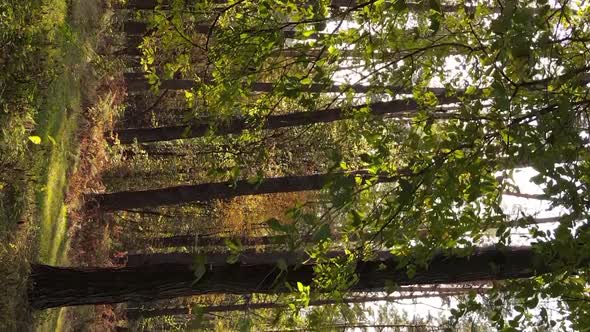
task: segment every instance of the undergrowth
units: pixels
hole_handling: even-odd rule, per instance
[[[123,98],[120,88],[109,89],[110,84],[116,87],[121,64],[107,56],[114,46],[110,4],[109,0],[0,0],[0,285],[0,331],[26,330],[55,331],[63,328],[63,311],[48,311],[32,315],[28,309],[26,296],[29,264],[35,262],[66,266],[70,260],[68,256],[70,219],[75,214],[83,193],[97,183],[90,181],[81,181],[77,173],[99,168],[101,159],[90,155],[101,152],[96,148],[106,118],[117,115],[117,105]],[[88,133],[93,133],[95,142],[91,144],[82,140],[89,138]]]

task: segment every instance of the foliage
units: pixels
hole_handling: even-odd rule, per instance
[[[156,92],[162,80],[178,76],[194,80],[197,85],[184,93],[193,116],[211,115],[221,123],[235,116],[245,118],[253,125],[234,141],[255,146],[249,155],[263,165],[269,159],[264,142],[269,140],[260,129],[268,115],[321,110],[337,105],[349,109],[348,120],[330,127],[345,130],[344,135],[326,133],[334,148],[315,151],[316,158],[325,158],[324,168],[335,175],[324,191],[327,203],[314,218],[292,218],[306,215],[295,208],[288,217],[294,220],[287,232],[293,234],[315,234],[316,245],[304,245],[317,258],[317,289],[327,287],[336,297],[354,281],[355,262],[381,249],[413,258],[408,267],[408,275],[428,265],[429,259],[441,249],[452,249],[467,256],[495,228],[497,245],[510,245],[510,228],[505,225],[516,218],[502,209],[503,191],[514,189],[513,169],[528,166],[539,172],[534,181],[540,185],[552,206],[566,209],[556,229],[542,232],[536,227],[530,227],[535,250],[558,261],[553,272],[531,280],[513,281],[496,286],[516,302],[510,309],[519,313],[508,322],[497,308],[490,316],[496,327],[508,331],[524,324],[555,326],[541,314],[539,323],[531,317],[539,296],[559,299],[564,320],[581,330],[588,327],[587,288],[588,228],[583,226],[588,221],[588,154],[587,129],[589,41],[588,6],[559,2],[536,1],[464,2],[454,5],[433,1],[418,2],[373,0],[339,8],[329,7],[329,1],[319,1],[310,6],[307,1],[241,0],[223,3],[171,1],[170,6],[158,6],[148,19],[153,32],[142,42],[143,67]],[[370,102],[410,98],[418,104],[417,110],[398,122],[372,116]],[[232,161],[226,174],[236,178],[261,174],[243,154]],[[324,258],[323,252],[346,247],[350,257],[340,261]],[[484,308],[474,300],[459,307],[455,317]],[[342,234],[342,241],[327,241],[326,229]],[[346,176],[346,171],[365,169],[367,176]],[[440,109],[441,104],[452,108],[451,112]],[[260,82],[268,83],[261,93]],[[209,144],[220,138],[208,137]],[[521,220],[532,216],[516,216]]]

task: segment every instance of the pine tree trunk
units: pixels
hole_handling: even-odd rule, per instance
[[[339,301],[334,299],[315,300],[309,301],[309,306],[318,306],[336,304],[356,304],[372,302],[387,301],[387,302],[411,299],[452,296],[459,295],[467,293],[470,289],[463,289],[459,288],[458,290],[451,289],[424,295],[419,294],[413,295],[385,296],[381,297],[377,296],[345,298]],[[164,316],[189,315],[193,312],[190,307],[174,307],[172,308],[146,309],[136,308],[127,308],[127,318],[131,320]],[[286,304],[273,302],[262,302],[260,303],[253,303],[225,305],[203,306],[199,309],[204,313],[220,312],[243,311],[263,309],[279,309],[289,307]]]
[[[305,176],[289,176],[263,179],[255,184],[246,180],[221,182],[179,186],[157,189],[138,191],[125,191],[101,194],[94,194],[88,201],[88,208],[94,208],[98,207],[105,211],[127,210],[132,209],[208,201],[216,199],[227,199],[240,196],[266,194],[286,192],[296,192],[318,190],[335,178],[335,174],[317,174]],[[379,177],[377,181],[382,182],[395,182],[399,177]],[[344,174],[348,176],[366,176],[367,172],[360,171]]]
[[[321,48],[315,48],[303,50],[295,48],[282,48],[270,54],[270,56],[281,57],[298,57],[303,55],[312,58],[316,58],[320,56],[324,53]],[[125,54],[131,56],[138,56],[142,54],[138,48],[143,41],[144,36],[140,35],[133,35],[133,34],[127,37],[126,46],[123,50],[119,51],[119,54]],[[349,50],[345,49],[339,51],[339,56],[346,58],[360,58],[361,56],[359,50]],[[387,58],[390,59],[395,56],[399,56],[403,54],[403,52],[399,52],[395,53],[391,52],[383,52],[377,49],[374,54],[377,57]]]
[[[105,137],[116,136],[121,144],[131,144],[136,140],[140,143],[174,140],[179,139],[201,137],[211,131],[218,135],[236,134],[254,126],[245,119],[241,118],[235,118],[214,128],[215,121],[210,119],[189,125],[152,128],[145,128],[123,129],[105,133]],[[349,110],[340,108],[335,108],[321,111],[299,112],[281,115],[272,115],[263,120],[262,129],[272,130],[287,127],[292,127],[334,122],[345,119]],[[355,108],[369,107],[372,115],[377,117],[392,116],[408,116],[407,112],[414,112],[418,106],[414,100],[408,100],[398,100],[367,105],[357,106]],[[458,98],[443,98],[440,102],[446,104],[459,102]]]
[[[172,253],[152,253],[146,254],[140,253],[128,254],[126,266],[131,267],[164,264],[174,264],[191,265],[195,260],[195,254],[182,252],[174,252]],[[294,265],[298,262],[309,260],[309,257],[303,253],[297,252],[257,252],[253,249],[249,249],[241,252],[239,256],[239,263],[247,265],[257,265],[272,264],[276,262],[278,254],[286,263]],[[224,266],[231,255],[227,253],[212,252],[206,253],[207,265],[212,266]]]
[[[205,236],[201,236],[193,234],[189,234],[187,235],[180,235],[148,239],[143,242],[149,246],[155,248],[188,247],[192,247],[196,245],[200,247],[215,246],[224,246],[227,240],[239,240],[243,246],[266,246],[280,243],[280,238],[271,236],[250,237],[232,238],[234,237]]]
[[[276,253],[274,263],[247,265],[236,264],[208,267],[202,277],[196,283],[192,264],[161,264],[119,268],[74,268],[31,265],[29,300],[32,307],[38,309],[54,307],[91,304],[103,304],[133,301],[139,302],[210,293],[230,293],[237,294],[286,292],[285,282],[293,284],[297,281],[310,285],[313,277],[313,265],[288,266],[288,272],[279,277],[280,270],[275,266],[279,259],[289,259],[280,253]],[[410,278],[404,269],[398,267],[402,258],[390,255],[384,256],[379,260],[358,262],[356,270],[359,280],[350,290],[355,291],[381,291],[393,280],[400,286],[407,285],[458,283],[488,280],[497,280],[532,277],[550,271],[550,261],[539,256],[529,247],[514,247],[501,249],[491,248],[481,249],[471,256],[462,257],[441,253],[432,260],[426,269],[420,269]],[[283,279],[276,282],[276,278]]]
[[[126,8],[130,9],[141,10],[145,10],[154,9],[157,5],[161,5],[162,8],[167,8],[168,4],[168,0],[165,0],[160,2],[157,0],[128,0],[126,3]],[[366,2],[361,0],[330,0],[330,7],[337,7],[348,8],[362,4]],[[450,12],[455,11],[460,7],[457,5],[448,5],[442,4],[441,9],[445,12]],[[417,3],[408,2],[406,5],[409,8],[413,10],[418,10],[423,9],[428,7],[421,6]],[[211,2],[219,4],[223,4],[227,3],[227,0],[214,0]]]
[[[128,36],[145,36],[151,32],[149,28],[147,22],[135,21],[126,21],[123,26],[123,32]],[[197,33],[201,34],[205,34],[209,33],[211,25],[206,23],[192,25],[189,27],[185,27]],[[297,32],[293,30],[282,30],[282,34],[284,38],[298,38]],[[304,38],[314,38],[328,34],[322,33],[310,35]]]
[[[302,92],[315,93],[339,93],[350,90],[355,93],[360,93],[364,94],[370,91],[384,91],[388,90],[395,93],[411,94],[411,91],[401,86],[393,85],[369,85],[357,84],[353,85],[339,84],[326,84],[314,83],[309,85],[303,85],[297,89]],[[189,90],[196,86],[196,82],[192,80],[182,79],[165,79],[160,81],[159,89],[164,90]],[[149,90],[150,86],[147,79],[143,78],[130,78],[126,80],[128,92],[139,92]],[[254,82],[247,87],[254,92],[272,92],[275,88],[276,83],[264,82]],[[445,94],[445,88],[431,88],[430,90],[439,95]]]
[[[341,331],[345,332],[349,330],[356,331],[356,329],[360,329],[363,331],[376,331],[380,332],[387,331],[401,331],[400,328],[404,331],[418,332],[425,331],[442,331],[442,326],[422,324],[366,324],[344,323],[335,323],[333,324],[328,324],[315,326],[318,330],[327,331]],[[287,332],[310,331],[306,328],[292,328],[286,329],[267,329],[262,331],[267,332]]]
[[[193,234],[189,234],[185,235],[180,235],[146,239],[142,242],[151,247],[156,248],[189,247],[197,245],[200,247],[205,247],[224,246],[227,240],[231,240],[240,239],[242,246],[266,246],[270,245],[281,244],[282,238],[277,236],[244,237],[238,238],[227,236],[205,236]],[[558,217],[550,217],[546,218],[537,218],[520,222],[511,222],[508,224],[512,227],[518,226],[535,225],[549,223],[558,223],[561,219]],[[339,234],[331,234],[332,239],[340,238]]]

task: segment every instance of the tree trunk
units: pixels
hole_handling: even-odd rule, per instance
[[[350,90],[356,93],[360,93],[364,94],[373,91],[388,90],[395,93],[411,94],[411,91],[401,86],[393,85],[382,86],[357,84],[353,85],[341,84],[326,84],[314,83],[309,85],[302,85],[298,90],[302,92],[317,93],[340,93],[344,91]],[[196,86],[196,81],[185,79],[165,79],[160,81],[160,90],[189,90]],[[150,86],[147,79],[143,78],[128,78],[126,81],[128,91],[132,92],[136,92],[149,90]],[[277,84],[268,82],[254,82],[250,84],[249,89],[254,92],[272,92]],[[442,95],[447,91],[443,88],[431,88],[430,90],[436,94]],[[213,83],[209,80],[204,80],[208,83]],[[140,76],[142,73],[138,73]]]
[[[281,48],[272,53],[271,56],[278,57],[298,57],[303,55],[307,57],[314,58],[320,57],[324,53],[321,48],[315,48],[303,50],[295,48]],[[140,35],[132,35],[128,36],[126,42],[125,47],[117,53],[132,56],[139,56],[143,53],[138,48],[143,41],[144,36]],[[351,58],[360,58],[360,51],[352,49],[352,50],[345,49],[343,50],[339,50],[340,57]],[[388,58],[390,59],[394,56],[400,56],[404,52],[384,52],[380,50],[376,50],[373,54],[377,57]],[[196,61],[194,57],[192,61]],[[206,58],[202,59],[206,61]]]
[[[126,8],[131,9],[140,10],[144,10],[155,9],[156,5],[161,5],[162,8],[168,8],[168,0],[161,1],[155,0],[130,0],[126,2]],[[348,8],[362,4],[367,2],[363,0],[330,0],[330,7],[337,7]],[[418,3],[409,2],[405,5],[410,9],[415,10],[424,10],[429,7],[422,6]],[[445,12],[450,12],[457,11],[459,7],[458,5],[448,5],[442,4],[441,9]],[[223,4],[227,3],[227,0],[214,0],[211,2],[218,4]]]
[[[161,264],[119,268],[79,268],[55,267],[33,264],[31,268],[29,299],[31,306],[36,309],[65,306],[93,304],[103,304],[135,301],[139,302],[210,293],[229,293],[238,294],[286,292],[285,282],[292,284],[299,282],[308,285],[312,283],[314,265],[289,265],[286,273],[279,270],[276,263],[280,259],[288,258],[277,252],[273,263],[247,265],[238,264],[207,267],[201,278],[196,280],[192,264]],[[359,280],[350,290],[368,292],[383,291],[387,284],[392,281],[401,286],[408,285],[458,283],[488,280],[496,280],[533,277],[550,271],[551,261],[538,255],[531,247],[510,247],[501,249],[495,248],[484,248],[465,258],[442,252],[435,256],[426,269],[418,269],[412,277],[408,276],[405,269],[398,267],[403,258],[390,255],[374,261],[362,261],[357,264],[356,270]]]
[[[363,297],[344,298],[340,301],[334,299],[314,300],[309,302],[309,306],[318,306],[336,304],[357,304],[364,303],[385,301],[389,302],[409,299],[426,298],[450,296],[461,295],[466,293],[473,288],[445,289],[429,294],[417,294],[411,295]],[[175,307],[173,308],[145,309],[139,308],[127,308],[127,318],[133,320],[163,316],[188,315],[192,314],[192,309],[188,307]],[[202,305],[200,309],[204,313],[220,312],[243,311],[263,309],[281,309],[289,306],[285,304],[274,302],[263,302],[261,303],[249,303],[243,304],[221,305],[208,306]]]
[[[101,194],[94,194],[88,202],[88,208],[100,208],[106,211],[123,210],[198,202],[208,201],[216,199],[227,199],[240,196],[266,194],[286,192],[297,192],[315,190],[320,190],[327,183],[335,178],[336,174],[317,174],[304,176],[289,176],[263,179],[255,184],[246,180],[221,182],[179,186],[157,189],[138,191],[125,191]],[[383,177],[377,178],[378,182],[395,182],[399,177]],[[359,171],[340,175],[351,176],[367,176],[367,172]]]
[[[215,246],[224,246],[226,240],[232,240],[239,239],[243,246],[263,246],[281,244],[283,239],[279,236],[242,237],[220,236],[190,234],[185,235],[179,235],[166,237],[152,238],[145,239],[141,242],[153,248],[192,247],[196,245],[200,247]],[[512,227],[531,225],[536,225],[548,223],[556,223],[560,222],[560,217],[550,217],[546,218],[534,218],[530,220],[512,221],[508,224]],[[333,239],[340,239],[340,234],[333,234],[329,237]],[[141,211],[136,212],[141,213]]]
[[[174,252],[172,253],[151,253],[147,254],[139,253],[128,254],[126,266],[129,267],[164,264],[176,264],[191,265],[195,260],[195,253]],[[300,262],[310,259],[306,254],[299,252],[257,252],[252,249],[241,251],[238,260],[241,264],[250,265],[272,264],[276,262],[278,254],[286,263],[294,265]],[[230,254],[226,253],[205,253],[208,266],[222,266],[226,265]],[[331,253],[332,257],[341,253]]]
[[[145,36],[151,32],[149,28],[147,22],[135,21],[126,21],[123,26],[123,32],[128,36]],[[191,25],[190,27],[186,26],[187,29],[190,29],[194,32],[201,34],[208,34],[210,29],[211,25],[206,23],[200,23],[202,24]],[[281,29],[281,32],[284,38],[294,39],[295,38],[300,38],[295,30],[291,30]],[[310,36],[306,36],[305,38],[315,38],[330,34],[324,33],[317,33]],[[256,31],[252,31],[252,33],[256,33]]]
[[[191,125],[145,128],[123,129],[105,133],[108,140],[112,136],[116,136],[121,144],[131,144],[136,140],[140,143],[175,140],[179,139],[201,137],[212,131],[217,135],[237,134],[248,128],[256,127],[257,123],[250,124],[245,118],[234,118],[215,127],[215,120],[211,118]],[[339,121],[346,118],[349,110],[341,108],[335,108],[321,111],[301,112],[279,115],[272,115],[264,119],[261,129],[271,130],[280,128],[302,126]],[[407,112],[414,112],[418,107],[417,103],[412,99],[375,103],[368,105],[356,106],[355,108],[369,107],[372,115],[377,117],[392,116],[407,116]],[[457,98],[442,98],[441,103],[447,104],[460,102]]]
[[[398,331],[402,328],[406,331],[416,332],[421,331],[443,331],[442,326],[422,324],[371,324],[367,323],[363,324],[349,323],[336,323],[332,324],[326,324],[324,325],[320,324],[314,327],[320,330],[331,331],[341,331],[345,332],[349,330],[354,331],[361,328],[364,332],[368,329],[379,332],[386,331]],[[309,328],[290,328],[286,329],[267,329],[263,332],[288,332],[309,331]]]
[[[227,240],[240,240],[243,246],[263,246],[276,244],[280,244],[281,238],[276,236],[244,237],[225,237],[201,236],[193,234],[186,235],[181,235],[148,239],[143,242],[149,246],[155,248],[187,247],[192,247],[196,245],[200,247],[207,246],[224,246]]]

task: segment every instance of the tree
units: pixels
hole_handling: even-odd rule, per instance
[[[343,84],[339,84],[332,82],[324,83],[313,83],[296,88],[300,91],[311,93],[341,93],[345,91],[351,91],[355,93],[362,94],[369,92],[371,90],[385,90],[402,93],[408,93],[411,91],[403,87],[392,85],[386,86],[357,84],[351,85]],[[197,81],[185,79],[165,79],[159,81],[158,89],[169,90],[190,90],[202,84]],[[137,77],[126,77],[127,89],[133,92],[139,91],[148,90],[151,85],[149,79]],[[252,82],[245,87],[254,92],[272,92],[278,88],[277,83],[269,82]],[[210,78],[204,81],[214,84]],[[435,91],[442,91],[444,94],[444,89],[432,89]],[[138,73],[138,77],[142,75],[148,76],[148,74]]]
[[[89,206],[96,206],[106,211],[122,210],[169,205],[229,198],[246,195],[254,195],[285,192],[293,192],[315,190],[321,189],[330,181],[338,178],[332,174],[317,174],[305,176],[289,176],[263,179],[254,181],[248,180],[231,181],[172,187],[168,188],[139,191],[131,191],[101,194],[94,194]],[[380,182],[393,182],[399,177],[391,176],[379,176],[371,175],[365,171],[350,172],[343,175],[351,179],[358,178],[374,178]]]
[[[126,3],[126,7],[130,9],[141,10],[152,9],[152,10],[156,8],[156,6],[162,6],[164,9],[169,7],[169,1],[145,0],[131,0]],[[335,7],[349,7],[354,6],[359,4],[359,1],[341,0],[331,0],[328,6]],[[446,5],[441,8],[446,12],[451,12],[457,10],[458,6],[454,5]],[[408,6],[414,9],[421,9],[420,4],[411,3],[407,3]],[[223,0],[215,0],[214,3],[217,4],[224,4],[229,1]]]
[[[344,298],[339,300],[335,299],[313,300],[309,301],[309,306],[318,306],[338,304],[361,304],[365,303],[387,301],[387,302],[411,299],[416,299],[434,297],[444,297],[462,295],[474,289],[471,288],[452,288],[448,289],[434,289],[432,293],[424,294],[423,292],[418,294],[382,296]],[[276,302],[262,302],[239,304],[204,306],[195,305],[199,314],[204,313],[236,311],[245,311],[263,309],[284,309],[289,305],[275,301]],[[179,315],[189,315],[195,311],[193,308],[185,307],[176,307],[174,308],[151,309],[127,308],[127,318],[132,319],[147,318],[160,316]]]
[[[228,241],[233,240],[231,241],[239,240],[240,244],[246,246],[266,246],[280,243],[281,237],[275,236],[266,236],[252,237],[245,236],[236,238],[228,237],[201,236],[193,234],[186,235],[179,235],[167,237],[163,237],[150,239],[147,239],[143,242],[152,247],[158,248],[175,247],[192,247],[196,245],[200,247],[215,246],[225,246]]]
[[[130,144],[136,141],[142,143],[200,137],[204,136],[211,132],[217,135],[237,134],[246,129],[254,129],[260,124],[241,118],[234,118],[215,127],[216,121],[211,119],[188,125],[150,128],[121,129],[105,133],[106,137],[115,136],[121,144]],[[302,126],[339,121],[351,116],[352,110],[343,108],[334,108],[320,111],[308,112],[298,112],[281,115],[272,115],[265,118],[260,128],[269,130],[287,127]],[[420,107],[414,100],[397,100],[395,101],[357,106],[353,109],[369,108],[369,116],[382,117],[398,117],[411,116]],[[460,101],[456,98],[444,98],[444,103],[455,103]],[[441,118],[446,115],[441,111]]]
[[[229,264],[209,268],[205,265],[179,264],[161,264],[119,268],[78,268],[54,267],[43,265],[32,265],[30,299],[31,306],[37,309],[64,306],[91,304],[102,304],[135,301],[139,302],[183,296],[216,292],[242,294],[257,292],[284,292],[290,290],[284,285],[299,283],[306,285],[312,284],[314,276],[314,265],[289,266],[284,270],[277,267],[276,263],[282,256],[277,253],[275,262],[251,265]],[[489,248],[481,250],[469,256],[461,256],[441,252],[433,258],[425,269],[418,269],[409,276],[405,267],[399,267],[405,258],[388,255],[381,260],[367,261],[359,261],[353,274],[347,274],[350,279],[355,273],[358,279],[350,289],[354,291],[382,291],[393,280],[396,285],[413,285],[511,279],[538,276],[551,271],[553,262],[538,254],[532,248],[522,247],[497,249]]]

